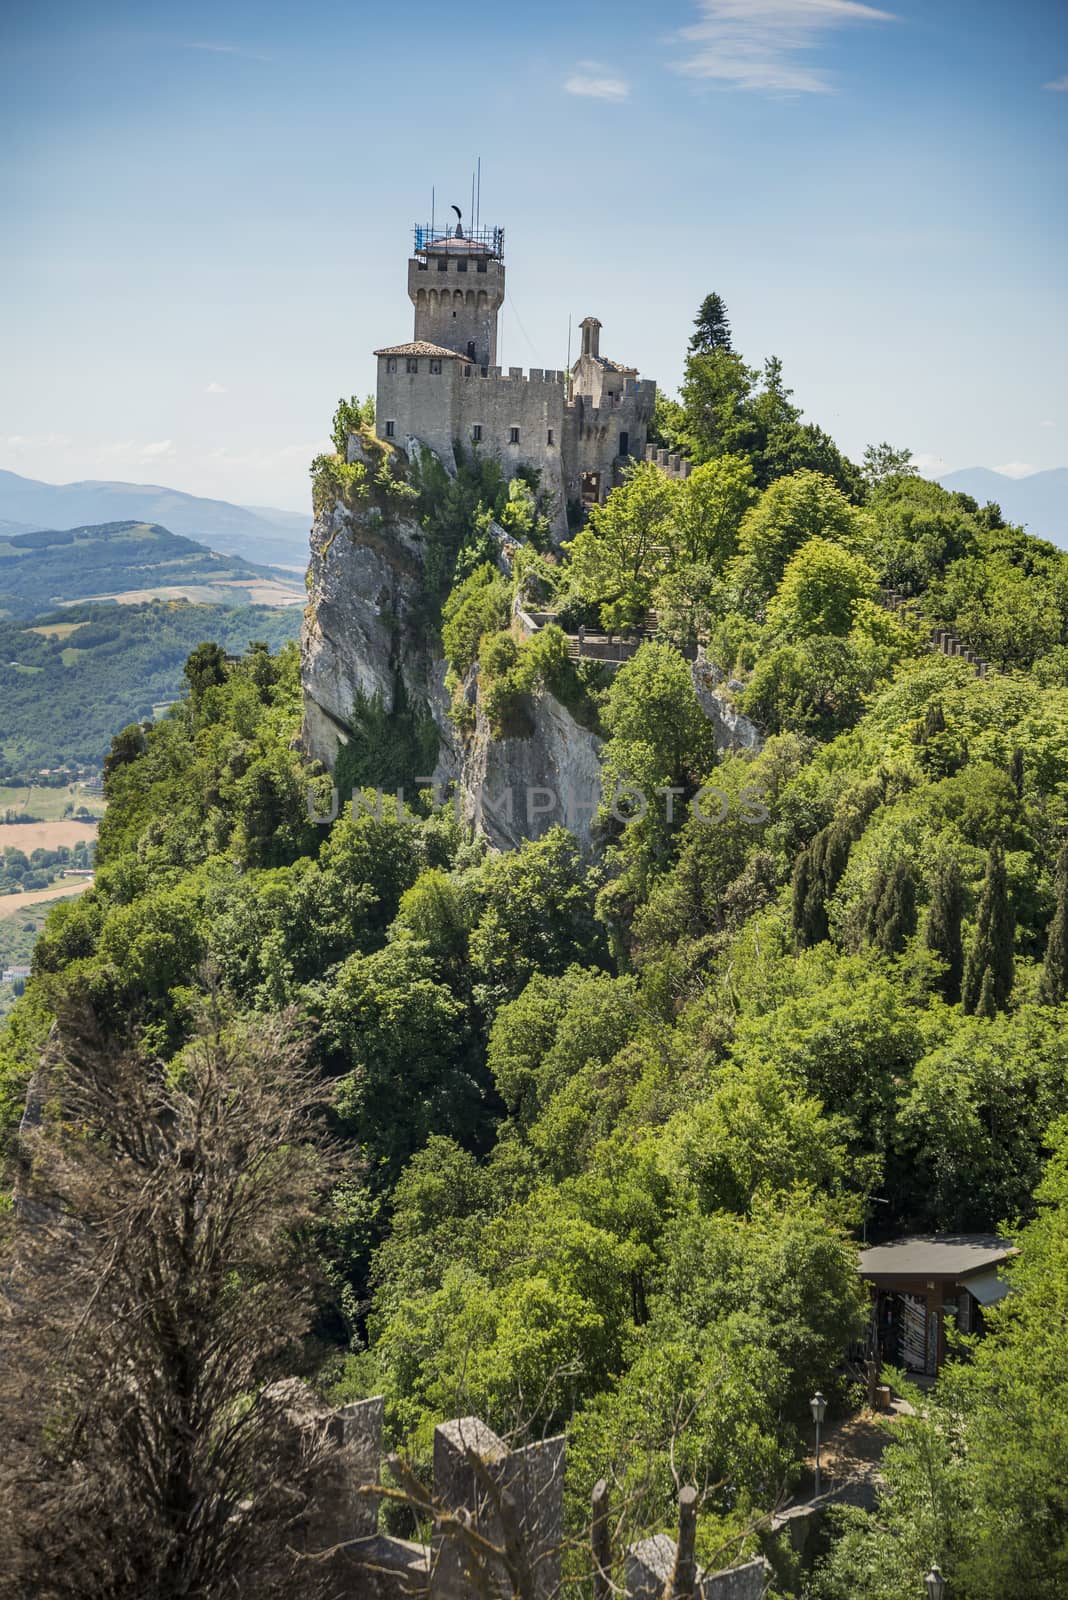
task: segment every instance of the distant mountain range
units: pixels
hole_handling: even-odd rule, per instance
[[[308,559],[311,516],[267,507],[245,507],[222,501],[199,497],[161,486],[94,480],[56,485],[0,470],[0,538],[35,530],[129,522],[154,524],[208,545],[212,549],[263,565],[282,565],[304,569]]]
[[[198,602],[226,608],[254,605],[301,606],[306,598],[299,576],[249,562],[238,555],[218,553],[186,537],[146,522],[124,521],[63,530],[36,530],[6,535],[0,528],[0,617],[28,619],[41,612],[72,601],[102,599],[139,603],[156,599]]]
[[[967,493],[983,504],[992,501],[998,503],[1007,521],[1024,526],[1031,534],[1049,541],[1064,549],[1068,549],[1068,468],[1049,469],[1017,479],[986,468],[976,467],[953,472],[938,479],[946,489]]]

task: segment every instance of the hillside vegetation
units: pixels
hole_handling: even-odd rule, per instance
[[[706,302],[691,348],[682,402],[660,406],[660,436],[689,450],[697,470],[681,485],[639,465],[554,562],[527,548],[507,581],[491,566],[486,513],[501,506],[499,477],[474,460],[444,496],[426,474],[415,484],[455,679],[474,674],[501,714],[528,694],[578,696],[602,730],[605,790],[675,795],[673,807],[603,808],[592,860],[562,828],[499,856],[429,803],[328,817],[330,779],[300,757],[298,653],[196,651],[185,668],[189,693],[163,723],[125,729],[110,753],[94,889],[53,912],[34,953],[34,978],[2,1034],[3,1115],[10,1153],[27,1086],[50,1036],[67,1050],[74,1115],[102,1130],[100,1104],[78,1087],[108,1040],[137,1041],[113,1081],[145,1085],[163,1130],[188,1127],[201,1086],[228,1082],[255,1127],[246,1058],[264,1061],[263,1094],[277,1093],[280,1032],[301,1040],[335,1140],[336,1163],[294,1179],[276,1280],[264,1262],[266,1232],[197,1285],[208,1331],[228,1296],[244,1334],[231,1399],[244,1405],[272,1375],[301,1370],[336,1400],[384,1392],[390,1439],[425,1465],[437,1421],[476,1413],[503,1435],[569,1434],[568,1518],[580,1534],[597,1478],[612,1480],[625,1537],[672,1527],[680,1484],[700,1487],[699,1557],[719,1565],[767,1540],[766,1515],[798,1482],[817,1388],[840,1415],[857,1403],[841,1361],[868,1321],[856,1253],[861,1230],[1016,1230],[1021,1247],[1010,1296],[972,1361],[952,1366],[925,1412],[900,1431],[886,1468],[893,1493],[876,1516],[850,1515],[817,1572],[805,1576],[778,1550],[775,1593],[872,1600],[923,1593],[923,1573],[937,1560],[956,1600],[1056,1600],[1066,1585],[1068,1162],[1068,559],[972,501],[910,476],[906,453],[879,446],[857,467],[793,406],[776,363],[752,370],[733,352],[721,310]],[[109,1302],[94,1321],[54,1432],[33,1458],[53,1504],[91,1506],[92,1550],[133,1548],[122,1501],[96,1492],[95,1441],[112,1421],[96,1391],[119,1358]],[[623,628],[657,609],[662,629],[606,682],[575,672],[555,634],[521,645],[505,627],[513,584],[577,623]],[[717,755],[679,645],[696,640],[766,740],[760,752]],[[283,1351],[253,1314],[261,1284],[277,1293],[300,1250],[318,1266],[313,1300]],[[185,1130],[168,1172],[197,1171],[199,1207],[228,1192],[236,1124],[215,1145]],[[137,1484],[172,1546],[198,1493],[214,1491],[181,1445],[182,1504]],[[932,625],[949,627],[1000,670],[987,677],[927,649]],[[201,1002],[232,1078],[207,1070]],[[892,615],[878,603],[881,585],[911,592],[915,611]],[[157,1373],[156,1357],[122,1344],[122,1369]],[[181,1336],[196,1372],[205,1335],[193,1318]],[[109,1170],[104,1139],[88,1145],[96,1185]],[[291,1593],[265,1568],[257,1594]]]
[[[101,767],[114,734],[132,720],[144,720],[179,697],[184,685],[182,667],[191,649],[207,638],[218,641],[229,653],[240,653],[256,638],[275,649],[299,630],[299,608],[205,606],[177,600],[137,605],[78,604],[24,620],[0,622],[0,777],[73,766]]]
[[[0,614],[25,619],[63,602],[92,597],[121,596],[133,591],[137,598],[151,598],[140,591],[183,586],[212,591],[202,597],[218,603],[229,589],[234,605],[261,597],[254,592],[278,583],[277,575],[238,556],[225,556],[152,523],[117,522],[52,531],[21,533],[0,539]],[[300,587],[287,574],[284,584],[286,592],[271,596],[282,603],[301,597]]]

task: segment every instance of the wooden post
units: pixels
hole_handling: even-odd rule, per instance
[[[679,1528],[676,1561],[671,1587],[671,1600],[694,1600],[697,1574],[695,1553],[698,1492],[693,1486],[686,1486],[679,1493]]]
[[[611,1547],[609,1527],[609,1495],[606,1480],[602,1479],[595,1484],[592,1496],[591,1542],[594,1566],[593,1579],[594,1600],[612,1600],[612,1591],[609,1575],[611,1564]]]

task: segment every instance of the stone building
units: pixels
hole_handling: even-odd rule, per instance
[[[567,506],[603,502],[627,461],[643,459],[656,396],[655,382],[638,378],[637,370],[602,357],[599,346],[601,323],[591,316],[581,324],[582,348],[571,371],[512,368],[504,371],[496,364],[498,317],[506,296],[503,229],[464,230],[459,222],[453,232],[416,227],[414,252],[408,263],[408,293],[414,307],[414,339],[377,350],[377,425],[379,435],[406,447],[413,440],[431,448],[451,470],[455,465],[455,446],[494,453],[506,469],[528,464],[540,471],[542,487],[555,497],[555,526],[560,533],[567,528]]]

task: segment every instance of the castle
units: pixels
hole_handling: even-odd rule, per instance
[[[566,531],[568,508],[603,502],[628,461],[643,458],[656,395],[655,381],[639,379],[637,371],[600,356],[600,321],[590,316],[581,323],[582,348],[571,372],[501,367],[497,366],[498,315],[505,299],[504,229],[464,229],[460,221],[452,231],[416,226],[413,253],[408,263],[408,292],[415,309],[413,341],[377,350],[376,426],[380,436],[406,447],[412,440],[429,447],[452,470],[457,446],[493,453],[507,469],[526,464],[539,470],[542,487],[554,497],[556,532]]]

